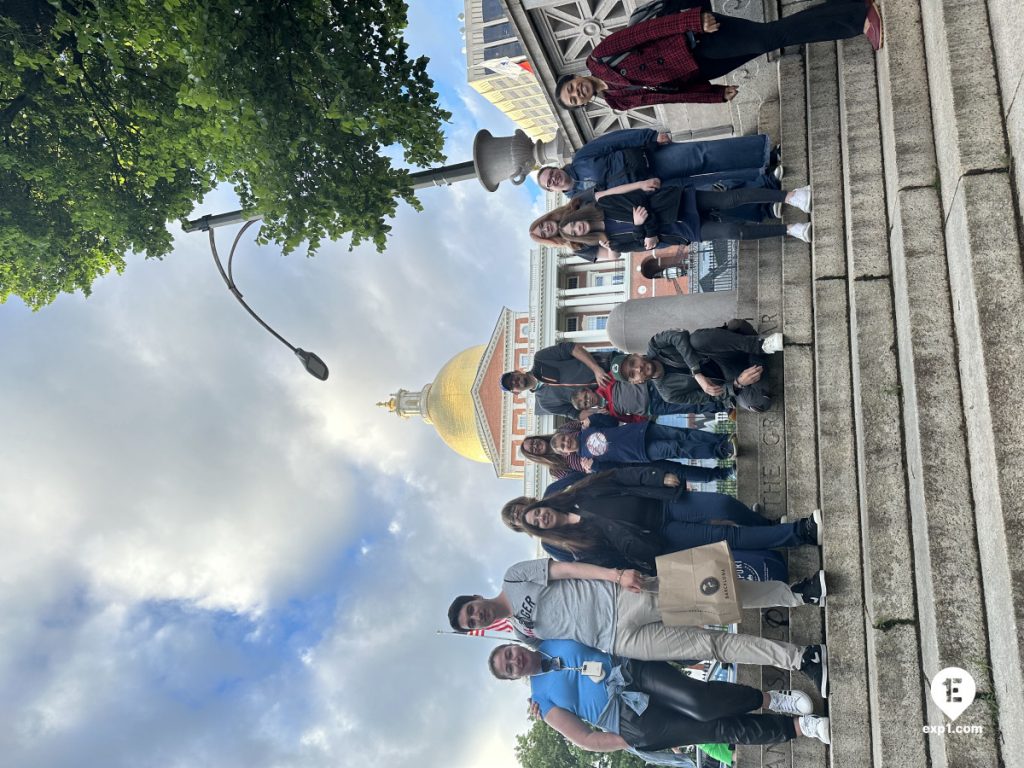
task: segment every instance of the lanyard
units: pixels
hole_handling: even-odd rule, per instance
[[[552,662],[553,668],[538,674],[547,674],[548,672],[565,671],[574,671],[588,678],[596,684],[602,682],[606,676],[603,663],[599,661],[587,661],[580,667],[563,666],[561,657],[553,657],[542,651],[538,651],[545,657]]]

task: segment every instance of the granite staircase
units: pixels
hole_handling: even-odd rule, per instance
[[[823,552],[806,547],[789,553],[793,580],[825,567],[831,591],[825,611],[809,607],[784,612],[749,612],[740,630],[807,644],[826,639],[830,655],[830,699],[817,704],[832,717],[832,747],[805,738],[783,745],[739,748],[737,765],[797,768],[985,768],[1024,766],[1024,639],[1024,425],[1024,281],[1021,216],[1024,166],[1024,12],[1014,0],[888,0],[885,47],[876,55],[862,38],[787,52],[778,62],[780,99],[760,106],[760,128],[783,143],[786,188],[812,183],[814,240],[743,244],[740,307],[765,332],[782,329],[787,339],[783,359],[768,372],[780,397],[767,414],[740,413],[740,498],[762,503],[770,517],[823,509],[827,527]],[[925,734],[924,726],[948,723],[930,699],[930,679],[950,665],[965,668],[977,681],[978,699],[953,726],[981,726],[982,733]],[[768,688],[812,686],[800,673],[742,667],[739,681]],[[783,15],[804,6],[782,4]]]

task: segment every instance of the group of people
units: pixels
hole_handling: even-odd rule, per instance
[[[770,744],[805,736],[830,743],[829,718],[814,715],[812,698],[797,690],[761,691],[745,685],[694,679],[667,662],[697,660],[766,665],[805,672],[825,698],[828,694],[827,647],[802,646],[755,636],[663,623],[653,582],[659,556],[714,542],[727,541],[738,562],[770,559],[774,548],[821,545],[824,521],[819,509],[807,517],[771,521],[730,495],[693,491],[687,485],[734,477],[737,446],[732,436],[654,423],[662,415],[769,409],[772,399],[764,372],[770,356],[784,351],[782,333],[760,336],[748,322],[734,319],[722,327],[663,331],[651,337],[645,354],[599,353],[569,341],[536,352],[531,369],[507,371],[500,378],[501,389],[514,395],[532,392],[535,411],[569,419],[552,434],[526,436],[520,448],[525,459],[546,465],[554,480],[540,498],[516,497],[499,512],[506,527],[537,539],[548,556],[508,567],[497,595],[461,594],[450,605],[447,619],[457,633],[510,623],[519,642],[496,646],[487,660],[491,674],[502,680],[529,678],[533,711],[577,746],[596,751],[629,750],[655,763],[693,766],[689,759],[672,750],[686,744]],[[529,225],[533,241],[566,248],[591,261],[614,259],[621,253],[716,239],[751,239],[787,235],[810,242],[810,223],[781,223],[784,206],[811,212],[811,188],[781,190],[782,152],[763,135],[676,144],[668,133],[640,129],[611,132],[586,144],[566,167],[541,167],[536,178],[543,189],[564,192],[570,200]],[[833,0],[764,25],[715,13],[701,0],[659,0],[639,9],[630,25],[601,41],[586,61],[591,74],[565,76],[557,82],[555,98],[565,108],[579,108],[598,97],[617,110],[670,102],[719,102],[734,99],[738,89],[709,83],[762,54],[786,46],[866,35],[875,51],[884,43],[882,19],[876,0]],[[824,570],[791,585],[786,577],[739,581],[737,597],[742,608],[824,606],[827,594]],[[681,464],[678,459],[714,459],[715,467]]]
[[[675,144],[668,133],[649,130],[623,130],[604,135],[586,144],[566,167],[543,166],[536,177],[542,189],[565,192],[569,202],[537,218],[528,228],[533,241],[566,248],[589,261],[616,259],[619,253],[682,246],[701,240],[742,240],[790,236],[810,243],[812,226],[806,222],[782,223],[785,205],[809,214],[812,203],[810,187],[781,190],[782,168],[779,150],[771,153],[765,136]],[[556,82],[555,100],[565,108],[581,108],[596,98],[622,110],[662,103],[683,102],[713,103],[734,99],[738,88],[710,83],[760,55],[787,46],[866,35],[876,50],[882,45],[883,23],[875,0],[834,0],[765,24],[709,12],[709,3],[696,0],[656,0],[647,18],[611,34],[596,47],[587,60],[590,75],[565,75]]]
[[[659,415],[740,408],[757,411],[771,406],[771,395],[763,375],[770,356],[783,350],[782,334],[758,335],[746,321],[732,321],[724,327],[658,332],[644,355],[594,352],[570,341],[537,351],[531,369],[509,371],[500,376],[500,388],[516,395],[533,392],[535,411],[570,417],[553,435],[529,435],[520,447],[525,458],[545,464],[555,479],[540,498],[516,497],[499,511],[507,528],[538,539],[549,558],[516,563],[506,571],[501,592],[491,597],[470,593],[453,599],[448,619],[455,632],[480,630],[506,620],[520,642],[498,645],[488,657],[489,670],[499,679],[530,678],[533,704],[539,716],[579,747],[601,751],[628,749],[652,761],[688,765],[685,756],[661,750],[694,743],[751,744],[778,743],[804,735],[829,742],[829,718],[815,716],[809,695],[792,690],[762,692],[747,686],[690,678],[667,661],[699,660],[770,665],[806,673],[825,697],[828,692],[827,651],[823,645],[806,646],[716,630],[665,625],[647,578],[656,574],[656,557],[721,540],[729,543],[737,560],[764,558],[768,549],[821,545],[824,521],[820,512],[775,524],[730,495],[689,490],[687,482],[704,482],[731,473],[737,449],[732,436],[653,423]],[[821,571],[793,585],[774,579],[738,582],[737,599],[744,608],[824,606],[827,593],[825,574]],[[718,467],[695,467],[672,459],[717,459]]]
[[[779,187],[783,174],[780,148],[771,149],[768,136],[758,135],[698,142],[672,142],[670,134],[649,129],[627,129],[610,133],[588,142],[564,168],[545,166],[538,171],[538,182],[545,190],[565,192],[571,199],[534,220],[528,229],[533,242],[568,249],[589,262],[619,259],[619,253],[683,246],[699,240],[756,239],[788,235],[810,243],[811,225],[806,222],[781,223],[785,205],[809,214],[812,202],[810,186],[783,192]]]

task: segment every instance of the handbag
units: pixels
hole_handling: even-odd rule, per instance
[[[657,574],[658,604],[663,623],[667,626],[700,626],[706,624],[727,624],[739,622],[741,615],[736,580],[736,568],[727,542],[721,541],[660,556],[656,560]]]

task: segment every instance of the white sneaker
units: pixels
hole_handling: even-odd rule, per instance
[[[793,190],[789,199],[788,204],[808,214],[811,210],[812,195],[810,186],[805,186]]]
[[[772,172],[773,177],[777,180],[780,181],[784,178],[784,170],[782,162],[780,161]]]
[[[775,219],[782,219],[783,215],[782,204],[781,202],[777,202],[772,205],[772,214]]]
[[[783,351],[783,333],[774,333],[764,337],[762,344],[762,349],[765,354],[771,354]]]
[[[799,727],[801,732],[806,736],[817,739],[826,745],[830,745],[830,721],[828,717],[820,717],[812,715],[802,715],[799,719]]]
[[[809,695],[802,691],[790,690],[773,690],[768,692],[770,699],[768,710],[779,714],[794,715],[807,715],[813,713],[813,702]]]
[[[811,223],[807,222],[808,223],[796,223],[787,225],[787,233],[791,236],[804,242],[808,243],[812,242],[811,235]]]

